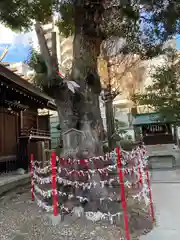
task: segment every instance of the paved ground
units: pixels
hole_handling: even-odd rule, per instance
[[[152,186],[153,190],[153,195],[155,206],[157,223],[157,227],[147,235],[140,238],[140,240],[178,240],[180,237],[180,209],[179,205],[180,201],[180,171],[179,170],[175,171],[159,171],[153,172],[153,177],[154,182]]]

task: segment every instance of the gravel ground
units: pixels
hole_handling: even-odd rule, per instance
[[[36,204],[30,200],[31,194],[30,196],[29,186],[17,189],[16,191],[8,193],[8,194],[0,198],[0,239],[3,240],[70,240],[82,240],[86,239],[93,240],[120,240],[123,233],[119,229],[119,228],[113,225],[107,224],[98,223],[94,224],[86,219],[79,219],[74,216],[66,216],[64,220],[55,226],[50,223],[46,214],[42,211],[39,208]],[[144,222],[143,217],[137,228],[137,231],[143,232],[139,226],[142,226]],[[143,226],[143,229],[148,229],[147,232],[151,229],[150,225],[148,226]],[[133,216],[134,221],[137,225],[136,217],[137,216]],[[131,239],[137,239],[139,238],[131,236]],[[139,220],[139,213],[138,215],[137,215]]]

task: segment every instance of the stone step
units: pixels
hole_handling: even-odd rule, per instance
[[[29,174],[19,175],[9,175],[0,177],[0,195],[2,195],[7,192],[12,190],[20,186],[22,186],[30,183],[30,174],[28,173]]]
[[[177,170],[168,170],[154,171],[156,170],[151,171],[150,175],[151,177],[151,181],[154,183],[158,183],[162,182],[166,183],[170,182],[168,183],[180,183],[180,169],[175,169]]]

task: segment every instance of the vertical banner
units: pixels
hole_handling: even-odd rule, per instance
[[[121,158],[120,148],[117,147],[116,149],[117,159],[117,164],[119,177],[120,185],[120,197],[121,201],[124,214],[124,222],[125,234],[126,240],[130,240],[129,225],[127,211],[127,207],[125,193],[125,189],[123,175],[122,165]]]
[[[53,215],[56,216],[58,215],[58,197],[57,193],[56,178],[56,172],[57,174],[56,167],[56,153],[54,152],[52,152],[51,157],[52,174],[52,190],[53,206]]]
[[[34,201],[34,155],[32,154],[30,154],[30,166],[31,180],[31,193],[32,201]]]

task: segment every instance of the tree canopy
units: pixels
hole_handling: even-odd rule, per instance
[[[36,50],[33,47],[31,50],[30,48],[29,56],[26,62],[29,66],[30,67],[34,70],[34,75],[32,77],[32,83],[39,88],[39,89],[44,91],[45,90],[44,87],[45,85],[46,87],[48,79],[47,76],[47,67],[45,62],[43,58],[41,53],[40,53]]]
[[[41,22],[45,22],[51,17],[52,13],[53,7],[57,6],[56,5],[55,1],[51,0],[2,0],[0,3],[0,21],[14,30],[21,30],[19,31],[28,30],[33,26],[33,21],[36,20]]]
[[[135,98],[140,105],[147,105],[152,111],[156,111],[160,113],[161,117],[171,122],[174,121],[180,125],[180,78],[179,61],[180,61],[178,52],[172,52],[167,55],[166,63],[162,65],[155,68],[155,70],[151,76],[153,81],[151,85],[146,87],[145,92],[141,94],[137,94]]]
[[[103,0],[86,0],[82,1],[72,0],[13,0],[1,0],[0,7],[0,21],[7,25],[13,29],[26,30],[32,27],[34,20],[43,23],[49,20],[53,13],[59,14],[60,19],[57,23],[61,32],[67,36],[73,34],[81,29],[85,34],[104,39],[112,36],[116,36],[124,38],[127,40],[129,50],[139,51],[143,54],[146,54],[151,57],[156,54],[163,42],[173,35],[180,32],[179,16],[180,1],[164,0],[146,1],[148,0],[132,1],[119,0],[115,1]],[[75,28],[77,22],[81,22],[79,29]],[[78,19],[78,15],[83,18],[85,19]]]

